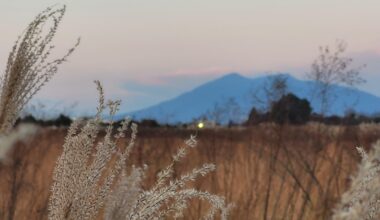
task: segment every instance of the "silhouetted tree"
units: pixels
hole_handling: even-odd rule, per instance
[[[60,113],[59,117],[58,117],[54,120],[52,121],[53,125],[58,126],[70,126],[72,122],[71,118],[68,117],[68,116],[61,114]]]
[[[345,56],[347,45],[343,40],[337,40],[335,48],[332,49],[328,46],[321,46],[319,49],[319,53],[318,57],[314,60],[311,67],[311,71],[306,75],[308,79],[316,82],[316,85],[313,91],[313,96],[320,100],[320,109],[317,109],[318,113],[324,116],[325,114],[329,113],[330,107],[335,97],[334,98],[333,84],[339,84],[354,87],[361,84],[366,81],[360,76],[360,70],[365,66],[352,67],[353,59]]]
[[[273,104],[270,113],[270,118],[275,122],[281,124],[287,123],[296,124],[302,124],[308,121],[312,110],[309,102],[305,99],[301,99],[291,93],[289,93]]]
[[[261,112],[254,107],[253,107],[250,112],[247,120],[245,124],[246,125],[256,125],[261,123],[264,122],[268,121],[268,113],[265,113]]]
[[[215,123],[216,124],[236,124],[240,123],[244,120],[242,114],[243,114],[240,106],[236,99],[234,97],[230,97],[220,103],[215,103],[214,106],[205,113],[204,118]]]
[[[272,104],[280,99],[280,98],[288,93],[288,86],[287,84],[288,76],[284,74],[276,74],[278,75],[274,75],[268,76],[263,84],[255,88],[251,89],[252,104],[256,106],[256,110],[259,106],[262,106],[258,109],[262,112],[266,112],[270,111]]]

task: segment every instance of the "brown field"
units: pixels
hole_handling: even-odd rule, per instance
[[[198,132],[199,145],[189,153],[187,158],[179,163],[176,168],[176,176],[180,175],[205,162],[211,162],[217,164],[217,171],[195,182],[193,187],[223,196],[235,205],[230,219],[328,219],[339,197],[348,187],[350,175],[354,174],[359,157],[354,148],[360,145],[367,148],[380,137],[380,127],[372,125],[366,126],[339,127],[316,125],[304,126],[282,126],[264,125],[248,128],[205,129]],[[0,165],[0,219],[17,220],[47,219],[47,204],[53,169],[64,140],[66,129],[41,128],[37,134],[29,140],[18,143],[10,153],[9,158]],[[144,164],[149,165],[145,186],[152,185],[158,170],[170,162],[171,156],[184,139],[195,131],[190,130],[157,128],[159,129],[140,129],[137,142],[129,163],[140,166]],[[208,208],[204,202],[193,201],[185,219],[197,219]]]

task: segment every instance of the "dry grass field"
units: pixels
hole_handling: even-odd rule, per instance
[[[205,190],[223,196],[235,205],[230,219],[327,219],[340,196],[348,187],[350,175],[355,172],[359,156],[354,148],[359,145],[367,148],[380,137],[380,128],[374,125],[346,127],[315,125],[304,126],[285,126],[263,125],[247,128],[234,128],[206,129],[198,131],[198,146],[182,161],[175,168],[176,174],[183,173],[205,162],[211,162],[217,164],[217,170],[206,177],[198,179],[194,186],[196,189]],[[47,219],[47,204],[54,166],[60,153],[66,132],[65,128],[41,128],[34,136],[22,142],[18,142],[0,168],[0,193],[2,198],[0,202],[0,219],[29,219]],[[140,129],[136,145],[128,163],[140,166],[147,163],[148,169],[145,182],[146,186],[152,185],[155,180],[155,174],[166,165],[177,148],[194,130],[160,128]],[[197,219],[208,208],[206,203],[194,201],[186,213],[186,219]]]

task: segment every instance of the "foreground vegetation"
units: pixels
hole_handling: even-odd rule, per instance
[[[317,124],[301,126],[275,126],[267,124],[244,129],[234,128],[230,129],[200,130],[198,134],[199,146],[190,152],[188,158],[174,166],[174,176],[190,171],[196,165],[206,161],[219,165],[215,172],[189,185],[201,190],[206,190],[225,197],[227,201],[237,204],[231,211],[231,219],[328,219],[342,194],[349,187],[350,175],[354,174],[360,157],[353,146],[369,146],[376,141],[380,134],[380,126],[369,125],[342,127],[336,126],[323,126],[324,133],[320,133]],[[0,201],[0,219],[47,219],[47,206],[52,180],[52,174],[56,161],[62,150],[66,129],[41,128],[35,135],[25,142],[19,142],[11,153],[9,163],[0,166],[0,192],[4,199]],[[135,147],[131,153],[129,165],[143,166],[146,162],[149,167],[142,187],[146,189],[156,181],[156,172],[168,164],[169,159],[186,137],[195,131],[177,129],[157,128],[155,129],[141,129]],[[200,201],[193,201],[185,213],[186,219],[198,219],[210,207],[207,203]]]

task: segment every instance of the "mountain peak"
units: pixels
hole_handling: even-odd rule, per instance
[[[250,79],[238,73],[234,72],[232,72],[224,75],[209,82],[209,83],[214,84],[216,84],[215,83],[220,85],[225,84],[236,84],[248,82],[250,81]],[[208,85],[208,83],[203,84],[206,85]]]
[[[247,78],[238,73],[234,72],[230,73],[229,73],[221,77],[220,79],[244,79]]]

